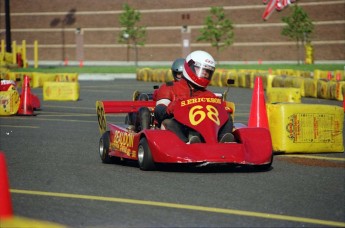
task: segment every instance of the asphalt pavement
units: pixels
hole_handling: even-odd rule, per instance
[[[80,79],[80,99],[76,101],[44,101],[42,87],[30,90],[41,99],[42,105],[41,110],[35,110],[35,116],[22,116],[0,117],[0,148],[6,156],[14,214],[27,218],[57,223],[69,227],[324,227],[328,226],[345,227],[345,153],[324,153],[275,155],[271,171],[257,172],[249,170],[227,168],[211,169],[170,169],[150,172],[141,171],[136,163],[112,164],[102,164],[98,151],[99,134],[95,104],[97,100],[130,100],[134,90],[152,91],[153,86],[160,83],[137,81],[130,77],[125,79],[113,78],[101,81]],[[252,90],[245,88],[230,88],[229,97],[236,105],[235,122],[247,124],[251,104]],[[302,98],[303,103],[325,104],[342,106],[342,102],[338,101],[310,98]],[[125,114],[107,118],[113,123],[124,123]],[[209,87],[215,92],[222,92],[225,88]]]

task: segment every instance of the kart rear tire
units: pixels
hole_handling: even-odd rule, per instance
[[[148,145],[147,139],[146,138],[142,138],[139,143],[138,150],[138,160],[139,168],[144,171],[148,171],[157,169],[156,168],[152,157],[151,151]]]
[[[118,158],[109,156],[110,138],[110,133],[111,132],[108,131],[104,132],[99,141],[99,154],[101,159],[103,163],[109,164],[114,163],[118,160]]]

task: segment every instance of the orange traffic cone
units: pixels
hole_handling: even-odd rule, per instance
[[[33,109],[31,99],[30,80],[28,76],[24,75],[24,80],[22,86],[22,92],[20,96],[20,106],[18,111],[18,115],[33,115]]]
[[[336,79],[337,81],[341,81],[341,73],[339,71],[336,75]]]
[[[64,61],[64,66],[68,66],[68,58],[66,57]]]
[[[268,129],[269,129],[268,118],[266,108],[266,104],[264,94],[264,90],[263,86],[262,79],[261,77],[256,77],[253,91],[252,100],[249,118],[248,125],[250,127],[262,127]]]
[[[0,203],[1,201],[0,208],[0,219],[12,217],[13,216],[13,212],[11,199],[9,189],[9,183],[7,173],[7,168],[4,154],[1,150],[0,153]]]
[[[327,78],[328,80],[332,80],[332,73],[329,71],[327,74]]]

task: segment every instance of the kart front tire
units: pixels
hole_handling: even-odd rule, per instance
[[[142,170],[147,171],[154,170],[156,169],[152,156],[151,151],[148,145],[147,139],[146,138],[142,138],[139,143],[138,150],[138,160],[139,168]]]
[[[104,132],[99,141],[99,151],[100,157],[103,163],[107,163],[108,164],[113,163],[117,161],[118,160],[114,157],[109,156],[110,138],[110,133],[111,132],[108,131]]]

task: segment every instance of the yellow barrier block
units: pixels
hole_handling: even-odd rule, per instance
[[[17,87],[21,87],[22,85],[23,79],[25,75],[29,77],[30,79],[30,87],[32,88],[34,87],[33,83],[34,79],[33,72],[8,72],[6,76],[4,77],[8,80],[14,80],[12,81],[16,82]]]
[[[320,98],[327,99],[331,99],[329,84],[329,81],[325,80],[326,79],[321,79],[317,81],[317,97]]]
[[[281,103],[285,102],[292,103],[301,103],[301,96],[300,89],[296,88],[271,88],[266,90],[268,91],[266,92],[267,96],[267,103]]]
[[[338,70],[334,71],[334,79],[338,81],[344,81],[345,80],[344,71],[342,70]]]
[[[345,91],[343,91],[342,87],[345,86],[345,81],[329,81],[329,87],[330,95],[331,99],[340,100],[338,101],[343,101],[344,97],[343,98],[343,94]]]
[[[314,72],[314,76],[313,74],[314,79],[329,79],[328,76],[330,72],[331,74],[331,71],[327,71],[315,69]]]
[[[272,82],[271,83],[272,87],[284,87],[285,78],[287,77],[287,76],[278,75],[272,78]]]
[[[34,72],[33,75],[34,75],[32,83],[33,85],[33,87],[43,87],[43,84],[46,82],[54,82],[56,79],[56,74],[54,73],[46,73]]]
[[[239,73],[238,76],[238,86],[241,87],[245,88],[246,86],[246,73]]]
[[[60,82],[77,82],[78,80],[78,73],[56,73],[55,76],[56,74],[55,79],[55,81]]]
[[[174,81],[174,78],[171,70],[168,70],[165,76],[165,81],[164,79],[165,82]]]
[[[254,72],[247,74],[245,74],[245,88],[254,88],[254,79],[256,76]],[[263,85],[265,88],[265,84],[263,81]]]
[[[79,83],[77,82],[44,82],[43,87],[43,100],[47,100],[66,101],[75,101],[79,99]]]
[[[9,78],[6,78],[6,74],[7,76],[9,71],[7,68],[3,67],[0,66],[0,79],[4,79],[9,80]]]
[[[142,68],[138,70],[137,73],[137,80],[144,81],[151,81],[152,77],[152,69],[150,68]]]
[[[294,88],[298,88],[300,91],[301,96],[304,97],[305,95],[305,91],[304,87],[305,87],[304,85],[305,79],[300,77],[293,77],[292,82],[292,87]]]
[[[229,86],[238,87],[239,84],[237,72],[236,70],[224,70],[221,76],[221,87],[226,87],[228,86],[227,81],[229,79],[230,79],[234,80],[234,84],[233,84]]]
[[[214,73],[210,82],[210,85],[214,86],[218,86],[219,88],[221,85],[221,78],[223,71],[222,69],[216,69]]]
[[[149,78],[150,83],[152,80],[153,82],[157,82],[158,80],[158,79],[161,69],[152,69],[152,76],[150,80]]]
[[[152,79],[151,77],[150,81],[155,82],[164,82],[166,73],[167,70],[165,69],[153,69],[152,72]]]
[[[4,116],[13,115],[17,114],[19,108],[20,102],[20,96],[18,92],[14,86],[12,84],[9,89],[9,90],[0,92],[0,116]]]
[[[304,96],[307,97],[312,97],[316,98],[317,96],[318,80],[317,80],[310,78],[305,78],[304,81]]]
[[[344,152],[343,137],[343,132],[344,112],[341,106],[305,104],[267,104],[267,110],[268,116],[273,148],[274,152],[296,153],[301,152],[311,153],[328,152]]]

